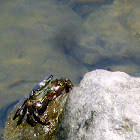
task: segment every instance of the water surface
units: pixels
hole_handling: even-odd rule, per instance
[[[6,116],[10,106],[11,105],[18,100],[29,93],[36,84],[45,77],[53,74],[55,78],[64,77],[68,78],[76,85],[78,85],[81,79],[86,72],[99,68],[106,69],[110,69],[113,71],[123,71],[135,76],[139,76],[140,68],[140,45],[140,17],[139,19],[140,11],[139,7],[140,5],[140,0],[60,0],[19,0],[21,1],[16,0],[10,1],[11,0],[0,1],[0,78],[0,129],[2,133]]]

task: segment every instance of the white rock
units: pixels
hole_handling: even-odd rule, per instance
[[[70,94],[66,110],[66,116],[63,123],[63,127],[67,127],[68,133],[67,131],[67,136],[64,137],[68,140],[140,140],[140,78],[134,78],[123,72],[113,72],[102,70],[96,70],[86,74],[80,83],[80,87],[75,87]]]

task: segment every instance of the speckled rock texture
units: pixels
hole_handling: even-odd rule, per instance
[[[70,94],[67,104],[64,122],[62,122],[60,137],[60,139],[75,140],[140,140],[140,78],[134,78],[123,72],[113,72],[102,70],[95,70],[87,73],[81,81],[79,87],[75,87]],[[64,137],[64,131],[67,127],[67,130]]]

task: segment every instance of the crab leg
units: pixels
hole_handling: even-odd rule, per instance
[[[26,106],[25,106],[22,111],[22,115],[20,111],[19,118],[19,119],[17,123],[17,126],[20,125],[27,111],[27,110]]]
[[[36,122],[32,115],[28,112],[27,115],[27,119],[26,120],[28,123],[29,124],[33,127],[36,125],[37,121]]]
[[[26,99],[23,104],[16,112],[13,118],[14,121],[18,116],[23,116],[24,118],[24,114],[25,115],[27,110],[26,105],[27,99]]]
[[[39,115],[36,111],[34,114],[33,112],[33,115],[36,121],[41,124],[44,125],[49,125],[50,123],[51,122],[47,122],[45,119],[45,121],[41,120]]]

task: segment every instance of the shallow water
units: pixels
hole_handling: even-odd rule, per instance
[[[86,72],[99,68],[106,69],[110,68],[113,71],[123,71],[135,76],[140,76],[140,60],[140,24],[140,10],[139,8],[140,4],[139,0],[83,0],[27,0],[12,0],[14,1],[7,0],[5,1],[1,1],[0,8],[0,84],[0,131],[2,132],[6,116],[10,105],[24,96],[28,94],[38,81],[51,74],[53,74],[55,78],[64,77],[68,78],[77,86],[80,80]]]

